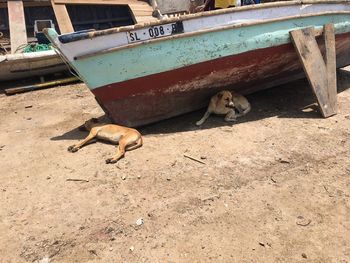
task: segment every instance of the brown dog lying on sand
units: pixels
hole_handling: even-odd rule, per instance
[[[107,141],[115,144],[119,144],[117,152],[115,156],[106,160],[106,163],[115,163],[124,156],[126,150],[133,150],[138,148],[142,146],[143,142],[141,134],[137,130],[130,128],[116,125],[112,124],[99,123],[96,118],[92,118],[84,123],[84,125],[80,126],[79,129],[84,129],[89,131],[89,135],[81,142],[75,145],[68,147],[68,151],[72,152],[72,153],[77,151],[83,146],[89,142],[99,139]]]
[[[248,101],[244,96],[237,93],[224,90],[218,93],[211,98],[209,105],[206,112],[202,118],[195,124],[198,126],[202,125],[210,115],[212,113],[220,115],[225,115],[225,121],[229,122],[236,121],[236,118],[243,116],[248,113],[251,109],[250,103]],[[237,109],[238,113],[235,113]]]

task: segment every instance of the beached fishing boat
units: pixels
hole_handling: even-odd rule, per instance
[[[313,26],[317,35],[322,35],[323,26],[329,23],[333,24],[335,29],[337,68],[350,64],[350,1],[307,1],[276,2],[252,6],[246,6],[182,16],[144,24],[98,31],[59,35],[52,29],[45,31],[48,37],[62,57],[73,67],[95,96],[98,102],[114,122],[130,126],[140,126],[199,109],[207,104],[209,97],[224,87],[246,93],[291,81],[305,76],[300,62],[291,42],[290,31]]]

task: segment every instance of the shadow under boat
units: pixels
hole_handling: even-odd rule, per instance
[[[228,123],[224,121],[222,116],[212,115],[200,128],[194,124],[201,118],[206,109],[203,109],[166,120],[161,121],[156,123],[141,127],[138,130],[145,136],[150,135],[171,134],[173,133],[209,129],[226,126],[231,127],[235,125],[239,125],[245,123],[252,122],[274,117],[282,118],[321,119],[315,97],[310,90],[308,80],[303,79],[254,93],[247,96],[252,105],[252,109],[250,113],[243,117],[239,118],[233,123]],[[338,94],[350,89],[350,70],[338,69]],[[54,141],[61,140],[81,140],[87,136],[87,132],[78,131],[78,127],[50,139]],[[112,121],[105,115],[99,117],[99,121],[109,123]]]

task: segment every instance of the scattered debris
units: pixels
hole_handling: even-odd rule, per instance
[[[88,252],[96,256],[97,256],[97,254],[96,250],[95,250],[91,249],[93,250],[88,250]]]
[[[272,177],[270,178],[273,183],[277,183],[277,181]]]
[[[126,180],[126,176],[124,175],[122,175],[121,178],[122,180]]]
[[[331,194],[328,190],[328,188],[324,185],[323,187],[328,194],[329,197],[335,197],[335,196]]]
[[[37,262],[46,263],[51,262],[52,259],[57,255],[69,247],[72,247],[76,245],[72,241],[56,240],[57,239],[51,240],[46,239],[44,240],[33,243],[29,242],[26,243],[21,252],[20,256],[24,258],[27,262]],[[28,240],[35,241],[35,238],[31,239]]]
[[[306,259],[307,259],[307,255],[304,253],[302,253],[301,256]]]
[[[201,199],[203,202],[211,200],[209,201],[215,201],[213,200],[218,199],[221,197],[218,195],[215,195],[211,196]]]
[[[6,146],[4,145],[0,145],[0,151]]]
[[[265,247],[265,244],[261,242],[259,242],[259,245],[263,247]]]
[[[185,157],[192,160],[202,164],[206,164],[206,163],[198,159],[193,157],[186,154],[184,154],[184,158]]]
[[[205,160],[208,158],[205,156],[201,156],[200,159]]]
[[[68,181],[76,181],[85,182],[89,182],[89,180],[83,179],[69,178],[65,180]]]
[[[34,107],[32,105],[28,105],[24,107],[26,108],[26,109]]]
[[[134,250],[134,246],[132,246],[129,248],[130,252],[133,252]]]
[[[140,226],[144,224],[144,219],[143,218],[139,218],[138,220],[137,218],[136,225],[139,226]]]
[[[282,159],[283,158],[278,158],[278,160],[277,161],[283,164],[290,164],[290,161]]]
[[[154,216],[153,213],[148,213],[148,215],[147,213],[148,217],[152,218]]]
[[[306,219],[302,216],[298,216],[298,220],[297,220],[296,224],[300,226],[308,226],[311,222],[311,220],[310,219]]]
[[[141,175],[138,175],[137,178],[140,179],[141,179]]]
[[[71,173],[75,172],[75,169],[67,167],[68,166],[64,166],[65,169],[69,170],[70,174]]]
[[[17,130],[14,132],[18,133],[21,133],[21,130]]]

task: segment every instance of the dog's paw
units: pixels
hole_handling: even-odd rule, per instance
[[[68,150],[68,151],[73,153],[78,151],[78,147],[77,149],[74,145],[70,146],[69,146],[67,150]]]
[[[201,126],[202,124],[202,123],[198,121],[197,123],[196,121],[196,126]]]
[[[106,159],[105,163],[106,161],[106,164],[113,164],[117,162],[117,160],[112,158],[108,158],[110,159]]]

